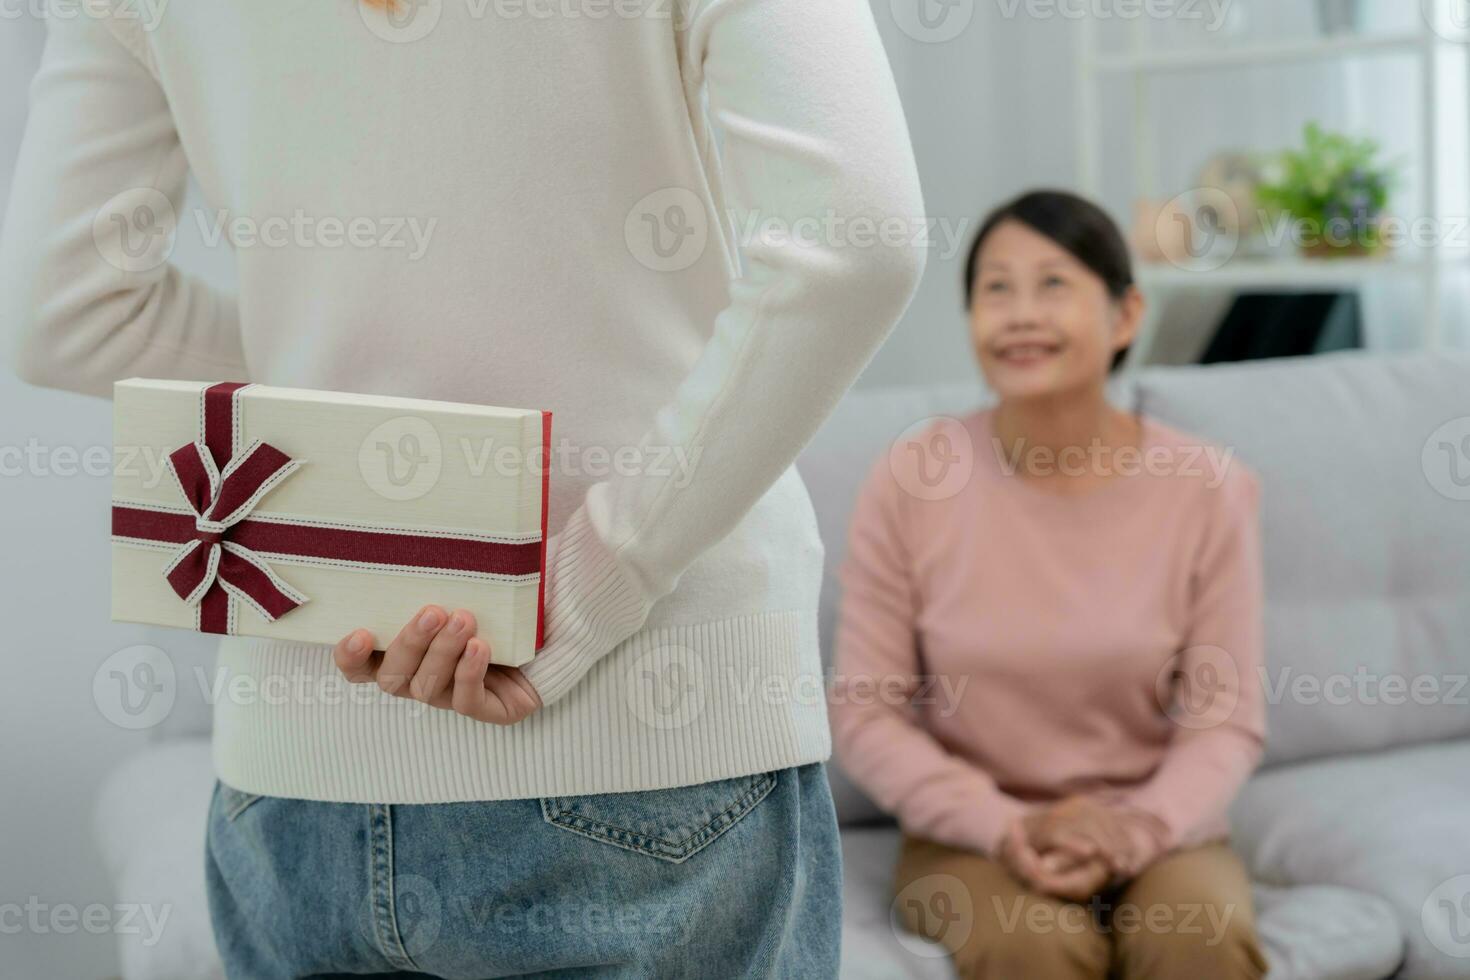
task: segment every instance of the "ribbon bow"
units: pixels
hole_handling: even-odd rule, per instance
[[[199,442],[188,443],[169,454],[170,466],[182,494],[196,516],[193,536],[180,547],[163,571],[173,590],[190,606],[198,605],[216,582],[226,591],[253,606],[270,622],[309,600],[280,579],[256,553],[231,539],[231,528],[245,517],[265,494],[303,464],[267,443],[258,439],[226,462],[223,471],[218,470],[211,449]]]

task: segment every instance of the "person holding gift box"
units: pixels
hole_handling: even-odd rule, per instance
[[[831,751],[816,628],[823,548],[795,458],[898,321],[922,276],[923,203],[902,110],[868,5],[777,0],[659,0],[579,13],[410,0],[170,5],[153,24],[119,2],[51,18],[0,249],[0,308],[20,375],[32,383],[105,396],[124,378],[227,382],[540,409],[556,413],[546,546],[544,645],[524,668],[492,665],[485,623],[429,594],[396,635],[355,628],[334,647],[229,634],[219,642],[219,673],[302,697],[220,699],[213,718],[216,773],[206,867],[216,942],[232,979],[334,974],[833,977],[838,965],[841,854],[823,765]],[[173,241],[195,231],[232,248],[239,291],[228,294],[170,262]],[[187,173],[193,172],[207,206],[185,205]],[[214,554],[229,538],[218,528],[192,555]]]
[[[895,915],[905,928],[944,944],[963,978],[1260,978],[1267,967],[1254,929],[1248,875],[1227,844],[1226,806],[1260,759],[1265,735],[1264,698],[1258,675],[1263,640],[1257,475],[1230,453],[1105,400],[1105,380],[1128,348],[1143,309],[1122,235],[1101,208],[1066,192],[1037,191],[994,210],[975,236],[964,274],[973,345],[997,404],[961,418],[936,420],[873,464],[855,507],[845,556],[832,697],[835,738],[844,767],[878,803],[896,813],[905,835],[895,878]]]

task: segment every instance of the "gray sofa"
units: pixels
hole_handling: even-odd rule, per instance
[[[1150,369],[1115,388],[1114,399],[1237,450],[1263,477],[1270,742],[1266,761],[1231,810],[1234,844],[1250,870],[1273,978],[1470,978],[1470,689],[1463,682],[1470,669],[1470,359],[1461,354],[1339,355],[1236,366]],[[119,936],[125,980],[219,977],[203,903],[203,818],[211,784],[207,706],[181,698],[152,748],[112,775],[98,800],[98,839],[121,898],[170,905],[173,918],[161,942],[145,947],[138,936]],[[841,557],[850,507],[860,476],[892,439],[926,417],[967,412],[983,400],[978,384],[853,392],[798,461],[821,523],[830,568],[823,596],[824,642],[830,642],[838,595],[831,571]],[[951,977],[943,951],[891,927],[888,888],[898,831],[833,767],[832,780],[844,829],[845,900],[844,978]]]

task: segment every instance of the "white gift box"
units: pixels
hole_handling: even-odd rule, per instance
[[[358,626],[372,630],[380,650],[428,603],[472,612],[497,664],[522,665],[542,646],[550,412],[245,384],[133,378],[114,385],[114,462],[112,544],[112,619],[332,646]]]

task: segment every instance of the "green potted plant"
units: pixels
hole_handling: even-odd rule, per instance
[[[1357,256],[1378,254],[1384,246],[1381,226],[1391,186],[1397,180],[1394,166],[1379,161],[1378,142],[1325,131],[1314,122],[1304,128],[1304,146],[1285,151],[1266,163],[1256,201],[1273,223],[1288,221],[1303,253],[1313,257]]]

